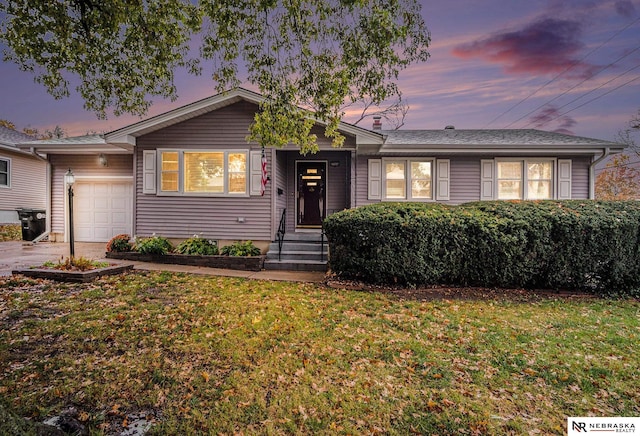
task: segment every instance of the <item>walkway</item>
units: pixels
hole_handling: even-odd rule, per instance
[[[65,243],[57,243],[43,242],[35,244],[21,241],[10,241],[8,242],[0,242],[0,276],[11,275],[12,270],[20,268],[27,268],[31,266],[40,265],[47,261],[57,261],[69,255],[69,245]],[[155,271],[168,271],[221,276],[266,280],[308,282],[323,282],[325,278],[325,272],[283,271],[242,271],[192,266],[159,264],[144,262],[133,262],[109,259],[109,263],[133,263],[135,269]],[[105,260],[105,243],[75,243],[75,255],[97,260]]]

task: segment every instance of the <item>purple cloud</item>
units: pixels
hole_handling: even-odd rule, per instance
[[[627,18],[635,17],[636,11],[634,4],[629,0],[619,0],[615,2],[615,8],[617,13],[621,16]]]
[[[461,58],[479,57],[493,63],[501,64],[507,73],[538,73],[542,74],[562,72],[571,65],[576,64],[573,68],[581,76],[588,75],[593,67],[589,65],[576,60],[575,57],[584,45],[580,40],[583,26],[581,22],[567,19],[549,18],[541,18],[519,30],[499,33],[474,42],[461,45],[453,49],[453,54]]]
[[[571,117],[566,115],[560,115],[560,112],[558,108],[553,106],[547,106],[529,119],[529,124],[533,124],[535,128],[541,128],[552,122],[557,126],[552,131],[565,134],[574,135],[575,133],[570,129],[577,124],[577,121]],[[552,130],[549,128],[545,128],[545,130]]]

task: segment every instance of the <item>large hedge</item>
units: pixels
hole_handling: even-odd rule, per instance
[[[458,206],[417,203],[380,203],[339,212],[328,217],[324,224],[330,246],[330,267],[338,276],[383,284],[395,283],[416,285],[441,284],[584,290],[610,295],[640,295],[640,202],[550,201],[500,202],[470,203]]]

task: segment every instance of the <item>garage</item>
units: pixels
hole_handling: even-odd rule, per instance
[[[78,181],[74,186],[74,240],[81,242],[107,242],[115,235],[124,233],[132,234],[132,215],[133,183],[129,181],[106,181]]]

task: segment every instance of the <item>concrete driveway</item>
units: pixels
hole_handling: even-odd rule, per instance
[[[56,243],[44,242],[33,244],[29,242],[19,241],[10,241],[6,242],[0,242],[0,276],[11,275],[12,270],[20,268],[26,268],[39,265],[47,261],[56,261],[69,255],[69,244],[65,243]],[[96,260],[105,258],[105,243],[75,243],[75,253],[76,257],[83,257]]]

